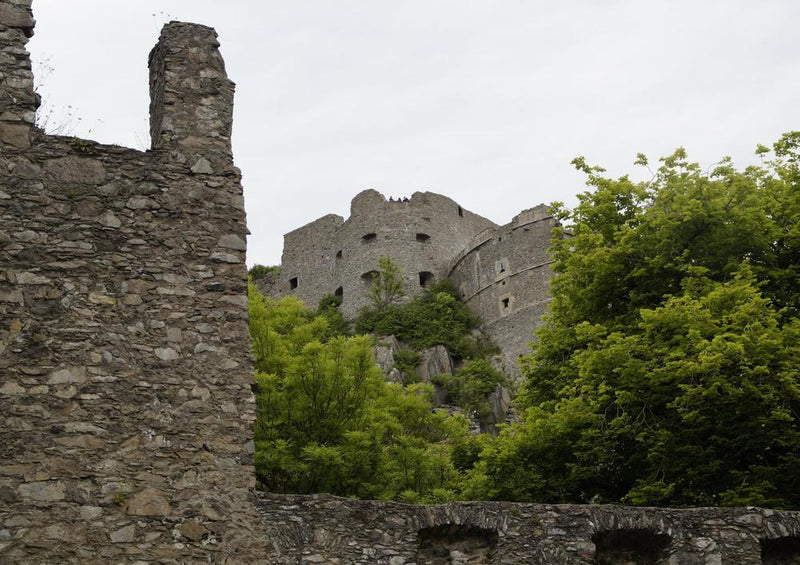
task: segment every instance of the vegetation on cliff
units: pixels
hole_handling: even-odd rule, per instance
[[[451,461],[449,445],[462,442],[467,433],[467,420],[432,410],[432,386],[421,384],[406,387],[385,382],[379,369],[374,366],[371,337],[335,335],[325,315],[310,312],[293,296],[277,301],[267,299],[250,286],[250,324],[256,363],[258,417],[255,428],[257,478],[260,488],[276,492],[310,493],[323,492],[362,498],[396,499],[413,502],[449,500],[455,497],[459,476]]]

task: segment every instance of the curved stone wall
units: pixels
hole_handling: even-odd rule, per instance
[[[470,246],[452,260],[448,276],[457,284],[462,298],[482,319],[490,336],[501,346],[503,366],[505,373],[513,376],[518,372],[517,358],[528,352],[533,332],[539,325],[549,303],[550,261],[548,251],[551,231],[555,223],[545,204],[521,212],[509,224],[480,234]]]

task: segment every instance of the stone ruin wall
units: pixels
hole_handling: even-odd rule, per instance
[[[0,337],[0,563],[255,563],[263,560],[265,541],[253,502],[252,425],[256,413],[251,392],[252,366],[247,323],[245,248],[246,229],[240,174],[233,165],[230,147],[233,85],[227,78],[213,29],[174,22],[167,25],[150,57],[152,150],[145,152],[68,137],[46,136],[34,127],[35,94],[26,42],[34,29],[29,0],[0,0]]]
[[[533,340],[533,331],[539,326],[550,301],[549,288],[551,273],[548,251],[552,229],[557,224],[545,204],[520,212],[509,224],[481,234],[461,253],[452,260],[449,277],[458,285],[462,299],[480,316],[490,337],[502,347],[501,362],[503,371],[513,378],[518,376],[518,358],[530,351],[529,343]]]
[[[454,503],[442,506],[418,506],[311,496],[255,493],[252,463],[252,367],[247,326],[244,259],[246,231],[239,171],[233,165],[229,145],[233,88],[226,76],[213,29],[175,22],[168,24],[151,56],[153,150],[144,152],[67,137],[45,136],[33,126],[35,99],[26,42],[33,29],[29,0],[0,0],[0,415],[0,563],[154,563],[383,564],[394,565],[462,563],[510,564],[649,563],[677,565],[776,564],[800,563],[800,513],[749,508],[676,510],[497,503]]]
[[[439,280],[447,276],[450,260],[479,233],[496,225],[491,222],[462,208],[455,202],[444,196],[428,192],[416,192],[406,201],[389,201],[375,190],[365,190],[352,199],[350,216],[347,220],[335,215],[328,215],[285,235],[280,278],[266,293],[275,298],[289,294],[296,295],[313,309],[325,294],[339,294],[342,299],[341,312],[348,319],[355,319],[360,308],[369,304],[366,294],[371,282],[371,273],[377,271],[379,258],[389,255],[399,267],[407,290],[413,294],[423,287],[421,276]]]
[[[271,544],[268,553],[271,563],[286,565],[328,564],[411,565],[479,564],[492,565],[592,565],[786,565],[800,563],[800,512],[776,511],[753,508],[720,509],[702,508],[684,510],[590,505],[555,505],[494,502],[452,503],[439,506],[415,506],[384,502],[355,501],[326,495],[304,496],[260,494],[258,503]]]

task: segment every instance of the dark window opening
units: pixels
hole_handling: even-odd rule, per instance
[[[377,234],[375,233],[368,233],[362,237],[362,241],[365,242],[371,242],[377,239]]]
[[[499,272],[502,273],[506,270],[503,262],[501,262]]]
[[[424,271],[419,273],[419,282],[420,286],[425,287],[434,280],[434,275],[430,272]]]
[[[378,271],[374,270],[365,273],[361,275],[361,281],[367,284],[371,284],[374,280],[379,275]]]
[[[460,206],[458,206],[458,214],[461,218],[462,217],[464,216],[462,207]]]
[[[334,292],[334,296],[338,299],[340,305],[343,299],[343,287],[339,286]]]
[[[289,280],[290,290],[293,290],[297,288],[298,286],[298,278],[296,277],[294,277]]]
[[[505,309],[509,307],[510,303],[510,298],[505,298],[501,300],[503,308]]]
[[[774,539],[760,539],[762,564],[766,565],[790,565],[800,562],[800,537],[796,536],[787,536]]]
[[[335,256],[337,259],[341,259],[342,257],[342,250],[338,250]]]
[[[449,524],[418,530],[418,545],[417,562],[432,565],[448,565],[454,563],[494,563],[495,551],[498,541],[498,534],[496,530],[464,525]],[[456,561],[454,554],[459,556]]]
[[[417,233],[416,236],[416,240],[420,242],[426,242],[430,240],[431,238],[428,234],[422,233]]]
[[[643,565],[667,565],[669,556],[669,549],[671,542],[671,536],[664,534],[658,534],[652,531],[643,529],[630,529],[599,532],[593,535],[592,540],[596,545],[595,562],[600,564],[613,565],[626,565],[630,563],[635,563]]]

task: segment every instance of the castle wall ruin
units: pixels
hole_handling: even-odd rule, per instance
[[[465,564],[530,565],[727,565],[794,564],[800,562],[800,512],[783,512],[753,508],[699,508],[686,510],[592,505],[556,505],[495,502],[460,502],[437,506],[413,506],[396,503],[348,500],[327,495],[301,496],[263,494],[259,496],[258,507],[265,519],[267,533],[271,542],[268,554],[271,563],[286,565],[329,564],[412,565]]]
[[[327,215],[285,235],[280,277],[276,284],[266,292],[275,299],[290,293],[304,301],[309,308],[315,308],[323,296],[334,293],[342,299],[340,309],[346,319],[355,319],[360,308],[369,305],[367,293],[381,257],[391,257],[400,269],[407,291],[412,295],[420,291],[426,284],[447,277],[450,260],[478,234],[497,226],[488,220],[465,210],[450,198],[430,192],[415,192],[410,199],[391,201],[372,189],[360,192],[351,202],[351,213],[347,220],[335,215]]]
[[[450,277],[459,288],[462,299],[481,319],[489,336],[501,347],[500,366],[508,376],[518,377],[518,358],[529,352],[529,345],[549,302],[550,260],[547,251],[550,245],[550,234],[555,222],[545,204],[523,211],[508,224],[501,226],[464,209],[450,198],[430,192],[416,193],[409,199],[390,201],[372,189],[359,193],[351,202],[351,215],[346,221],[338,215],[327,215],[285,235],[280,277],[260,286],[268,296],[275,299],[292,293],[313,309],[326,294],[334,294],[342,300],[340,309],[345,319],[355,320],[360,309],[370,305],[367,293],[381,257],[390,257],[399,268],[410,296],[419,292],[430,282]]]
[[[529,352],[534,330],[539,326],[550,301],[549,287],[552,274],[550,267],[551,261],[548,252],[552,230],[556,223],[545,204],[520,212],[509,224],[482,233],[451,261],[448,276],[458,285],[462,300],[479,315],[489,336],[501,347],[502,369],[509,376],[516,377],[519,371],[517,358]]]
[[[34,126],[35,96],[26,43],[34,27],[29,0],[1,0],[0,5],[0,343],[0,563],[255,563],[263,560],[265,542],[253,503],[252,424],[256,414],[250,387],[253,372],[247,322],[245,247],[246,228],[240,174],[233,164],[230,146],[233,86],[226,75],[214,30],[203,26],[173,22],[167,25],[150,57],[152,150],[145,152],[68,137],[46,136]]]

